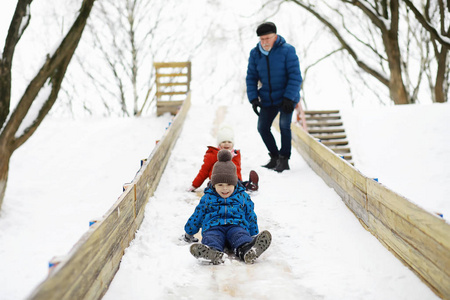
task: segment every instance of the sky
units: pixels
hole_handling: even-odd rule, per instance
[[[193,57],[192,107],[157,191],[148,204],[144,221],[131,246],[127,249],[119,271],[104,299],[242,299],[257,295],[264,299],[333,299],[437,299],[431,290],[363,228],[339,198],[308,166],[298,153],[293,150],[290,170],[279,174],[260,168],[269,158],[256,129],[256,118],[245,98],[239,74],[231,66],[244,70],[248,53],[258,40],[245,30],[240,37],[230,30],[213,43],[197,51]],[[149,155],[171,120],[169,114],[157,118],[153,109],[144,117],[136,119],[90,117],[67,118],[55,114],[45,120],[31,139],[15,152],[11,160],[8,187],[0,215],[0,283],[0,300],[25,299],[48,274],[48,262],[55,256],[64,256],[86,231],[90,221],[101,218],[121,194],[123,184],[131,181],[139,168],[141,160]],[[450,160],[448,135],[450,108],[448,104],[418,105],[395,107],[380,107],[369,100],[352,109],[341,80],[329,62],[310,73],[309,108],[341,108],[356,167],[365,175],[374,177],[431,213],[439,213],[449,221]],[[260,191],[251,195],[261,230],[269,230],[273,236],[273,244],[254,265],[248,266],[229,258],[222,266],[202,265],[189,254],[189,246],[179,241],[184,225],[198,201],[196,194],[186,192],[201,165],[206,146],[216,144],[212,132],[216,110],[223,106],[227,109],[226,122],[235,127],[236,147],[242,151],[243,176],[253,169],[260,175]],[[230,1],[230,7],[223,9],[221,14],[211,8],[206,9],[199,0],[194,3],[210,16],[203,22],[214,20],[225,28],[239,29],[242,19],[247,19],[246,29],[251,29],[261,18],[248,13],[248,6],[239,11],[239,1]],[[20,68],[14,74],[17,84],[33,74],[33,68],[38,62],[33,55],[17,55],[14,60]],[[273,17],[286,39],[303,41],[306,37],[288,26],[289,22],[300,22],[301,17]],[[1,6],[0,34],[4,34],[13,8],[13,1],[8,1]],[[21,42],[21,47],[41,47],[39,35],[27,34]],[[32,22],[50,22],[50,18],[41,18],[35,15]],[[50,50],[54,42],[45,39],[43,44]],[[32,4],[37,13],[42,2]],[[22,87],[13,91],[16,98]],[[192,25],[200,26],[198,17]],[[226,81],[233,82],[228,86],[221,86]],[[300,41],[296,48],[302,52]]]

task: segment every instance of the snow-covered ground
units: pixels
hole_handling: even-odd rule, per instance
[[[291,170],[279,174],[259,167],[269,158],[256,129],[256,118],[249,104],[228,106],[225,121],[235,127],[236,145],[242,152],[243,177],[253,168],[260,174],[260,191],[252,195],[261,230],[267,229],[273,234],[273,244],[254,265],[248,266],[236,261],[227,260],[223,266],[202,265],[189,254],[188,246],[178,241],[186,221],[193,211],[198,199],[194,193],[185,192],[199,169],[207,145],[216,144],[212,132],[216,107],[194,102],[155,195],[150,199],[143,224],[131,246],[127,249],[119,271],[104,299],[217,299],[259,297],[266,299],[437,299],[431,290],[403,265],[369,233],[365,231],[339,198],[308,166],[294,149],[290,163]],[[23,299],[46,277],[48,261],[54,256],[65,255],[87,229],[90,220],[101,217],[116,200],[122,191],[122,184],[130,181],[139,169],[140,159],[147,157],[171,120],[169,115],[157,118],[68,120],[47,119],[32,138],[15,153],[12,160],[7,192],[0,216],[0,299]],[[343,113],[356,165],[366,175],[376,177],[429,211],[440,211],[446,219],[450,214],[450,203],[445,199],[450,181],[449,144],[445,137],[448,133],[450,104],[436,104],[425,106],[405,106],[366,111],[346,109]]]

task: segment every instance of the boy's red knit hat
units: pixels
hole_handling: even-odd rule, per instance
[[[231,152],[228,150],[223,149],[218,152],[218,161],[214,165],[211,178],[211,183],[213,186],[219,183],[227,183],[236,186],[238,181],[235,164],[231,161],[232,157]]]

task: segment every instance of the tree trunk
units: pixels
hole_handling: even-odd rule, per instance
[[[59,46],[51,57],[48,57],[37,74],[30,82],[19,102],[7,121],[0,123],[0,210],[4,197],[7,184],[9,165],[10,159],[14,151],[29,139],[29,138],[37,129],[52,107],[56,100],[66,71],[80,40],[88,18],[95,0],[83,0],[82,5],[77,18]],[[22,124],[38,94],[47,81],[51,86],[51,92],[47,99],[42,105],[36,117],[22,132],[18,133],[19,127]],[[8,72],[11,73],[12,64],[9,64],[7,69],[2,69],[5,67],[3,63],[0,75],[1,82],[0,91],[0,101],[9,105],[11,78]],[[4,48],[11,51],[4,51],[3,55],[10,53],[8,57],[12,62],[12,55],[20,36],[18,33],[11,35],[16,39],[12,39]],[[19,22],[23,15],[15,13],[11,26]],[[1,61],[5,61],[5,57],[1,56]],[[4,118],[0,115],[0,122]],[[27,4],[33,0],[28,0]]]
[[[8,177],[9,171],[9,164],[12,153],[5,147],[1,147],[0,150],[0,158],[1,156],[0,163],[0,209],[1,211],[3,200],[5,195]]]
[[[435,88],[434,93],[435,91],[435,101],[438,103],[443,103],[447,102],[446,95],[446,90],[447,92],[449,87],[445,87],[444,83],[446,79],[446,75],[447,57],[448,50],[446,46],[443,45],[441,51],[438,55],[438,67],[436,75]]]
[[[401,104],[410,104],[410,99],[403,82],[401,62],[401,54],[398,40],[399,22],[399,4],[398,0],[391,0],[389,4],[384,5],[387,11],[389,5],[390,16],[390,26],[383,31],[382,32],[382,38],[387,56],[388,64],[390,72],[390,77],[389,88],[390,96],[396,105]]]
[[[391,39],[386,40],[386,49],[389,53],[388,54],[388,61],[390,72],[389,90],[391,99],[393,100],[396,105],[401,104],[409,104],[410,102],[409,97],[404,84],[402,76],[401,61],[400,51],[398,46],[397,39]]]

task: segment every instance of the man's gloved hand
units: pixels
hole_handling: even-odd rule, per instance
[[[186,189],[186,191],[191,192],[195,192],[196,188],[194,186],[190,186],[190,187]]]
[[[185,233],[184,236],[184,240],[189,243],[192,243],[200,241],[192,235]]]
[[[258,99],[255,99],[251,101],[252,107],[253,107],[253,111],[259,116],[258,106],[259,107],[260,107],[260,103]]]
[[[281,109],[286,113],[292,113],[293,111],[295,106],[294,102],[289,99],[285,98],[283,98],[281,106]]]

